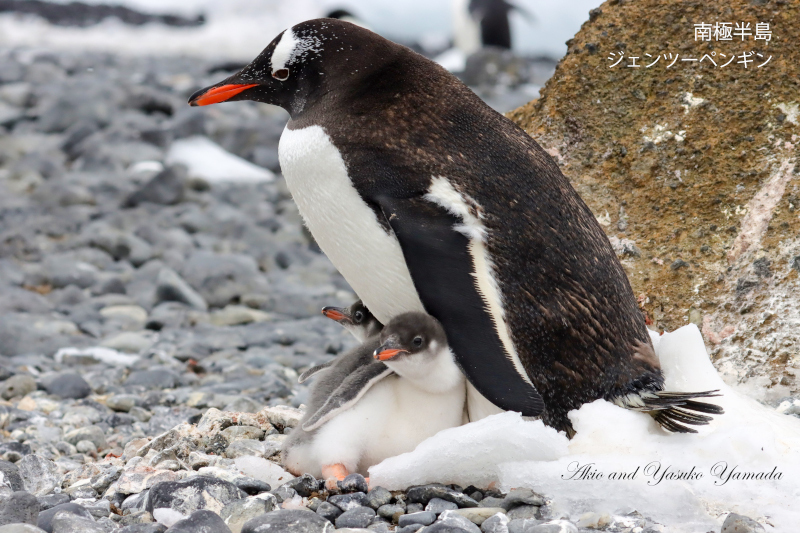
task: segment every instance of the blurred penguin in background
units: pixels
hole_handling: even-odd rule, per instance
[[[342,8],[338,8],[329,11],[325,16],[325,18],[331,18],[336,19],[355,24],[364,28],[372,29],[354,14],[348,10]]]
[[[468,56],[483,47],[492,46],[507,49],[512,48],[511,33],[509,15],[511,11],[519,8],[505,0],[453,0],[454,34],[454,45]]]

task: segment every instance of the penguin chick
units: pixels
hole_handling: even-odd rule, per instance
[[[363,343],[368,339],[378,334],[382,330],[383,326],[363,304],[360,299],[346,308],[327,306],[322,309],[322,314],[331,319],[336,321],[348,331],[359,341]],[[301,373],[298,379],[298,383],[303,383],[318,372],[331,366],[336,359],[314,366]]]
[[[420,442],[444,429],[461,425],[466,395],[465,379],[449,348],[443,328],[437,320],[427,314],[415,312],[397,315],[377,334],[360,346],[336,359],[329,367],[318,373],[319,379],[313,384],[308,409],[299,426],[290,433],[283,450],[283,463],[289,471],[297,475],[307,473],[333,481],[355,472],[366,475],[369,467],[393,456],[413,450]]]
[[[378,334],[383,329],[383,325],[366,307],[361,300],[358,300],[348,307],[343,308],[327,306],[322,309],[322,314],[328,318],[336,321],[352,334],[356,339],[363,343],[368,339]]]

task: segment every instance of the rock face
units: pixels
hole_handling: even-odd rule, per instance
[[[604,227],[620,257],[651,328],[674,330],[690,321],[701,327],[717,367],[735,381],[757,376],[780,397],[797,390],[796,357],[800,350],[800,306],[796,305],[800,282],[800,115],[800,50],[794,45],[800,37],[800,6],[796,2],[735,0],[730,2],[609,0],[595,11],[569,45],[569,51],[541,93],[541,98],[508,114],[553,156]],[[717,41],[713,32],[714,23],[729,21],[748,23],[752,35]],[[711,41],[695,40],[695,24],[711,24]],[[756,23],[769,24],[772,39],[755,39]]]

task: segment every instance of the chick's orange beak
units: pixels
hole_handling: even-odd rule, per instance
[[[348,317],[343,313],[343,311],[341,308],[333,307],[324,307],[322,310],[322,314],[328,318],[338,322]]]
[[[386,361],[391,359],[395,357],[401,353],[407,353],[407,351],[402,349],[386,349],[379,352],[377,349],[373,357],[377,360],[382,361]]]
[[[192,106],[203,106],[223,102],[244,91],[257,85],[258,84],[227,84],[211,89],[203,89],[195,93],[190,98],[188,103]]]

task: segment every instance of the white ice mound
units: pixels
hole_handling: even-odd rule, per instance
[[[741,394],[721,381],[709,359],[700,333],[693,324],[653,339],[665,374],[667,390],[688,392],[719,389],[723,396],[709,400],[725,408],[726,414],[716,417],[710,425],[698,427],[698,434],[671,434],[661,429],[649,415],[629,411],[599,399],[569,414],[577,433],[571,441],[539,422],[525,422],[515,413],[503,413],[457,428],[446,430],[420,444],[414,451],[382,462],[370,469],[371,484],[398,490],[414,484],[437,482],[482,486],[496,480],[501,488],[529,487],[551,498],[554,512],[576,519],[585,512],[622,514],[635,510],[677,532],[718,530],[726,513],[732,511],[759,519],[768,531],[792,531],[800,520],[800,511],[795,503],[800,495],[800,419],[778,413]]]
[[[194,136],[173,142],[166,156],[166,162],[170,164],[184,164],[188,169],[189,175],[202,178],[211,183],[228,182],[253,182],[270,181],[274,180],[274,174],[268,170],[251,163],[227,151],[206,137],[202,136]]]
[[[499,479],[498,466],[503,462],[530,460],[549,461],[564,456],[567,452],[567,438],[539,421],[525,422],[519,413],[505,412],[463,426],[447,429],[420,443],[414,451],[390,458],[369,469],[371,484],[393,490],[399,490],[414,485],[436,482],[483,486]]]

